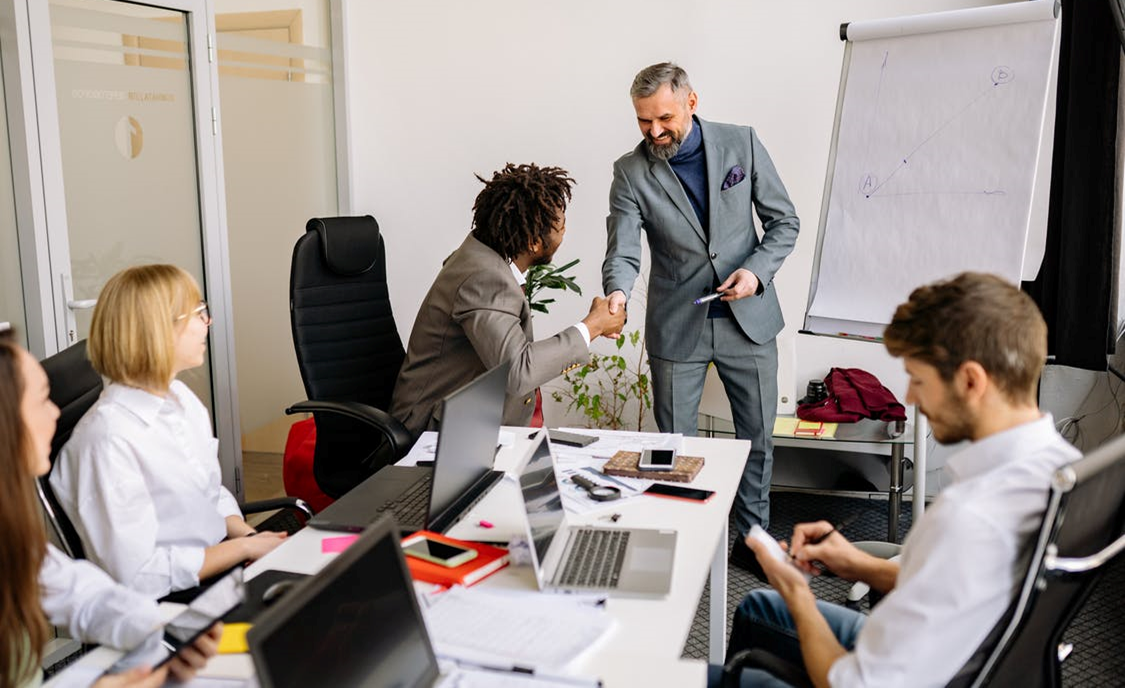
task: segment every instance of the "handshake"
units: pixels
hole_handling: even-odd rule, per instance
[[[624,298],[621,292],[615,292],[607,298],[595,297],[591,305],[589,313],[582,321],[588,329],[592,340],[600,336],[615,339],[620,333],[626,321],[626,312],[624,306]]]

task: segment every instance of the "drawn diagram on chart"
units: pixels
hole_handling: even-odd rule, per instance
[[[952,190],[926,184],[926,190],[898,191],[884,188],[902,171],[908,168],[915,155],[927,153],[926,147],[954,122],[963,117],[972,117],[974,108],[985,98],[997,96],[1002,87],[1012,82],[1015,77],[1014,70],[1007,66],[999,65],[992,69],[988,77],[988,84],[967,102],[928,133],[924,133],[910,150],[899,157],[893,169],[881,176],[878,172],[869,168],[861,174],[857,190],[866,200],[911,195],[976,195],[993,196],[1006,194],[1003,189],[983,188]],[[879,77],[873,100],[875,117],[879,114],[879,100],[891,51],[884,51],[879,71]],[[870,159],[870,154],[865,158]]]
[[[807,314],[835,322],[884,323],[915,286],[967,270],[992,271],[1014,281],[1020,278],[1039,159],[1054,29],[1051,21],[851,42],[837,119],[815,290]]]

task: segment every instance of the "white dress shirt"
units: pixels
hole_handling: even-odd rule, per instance
[[[946,466],[954,478],[911,530],[904,543],[896,587],[873,610],[859,634],[854,651],[838,659],[829,670],[829,682],[833,687],[873,686],[944,686],[961,669],[1007,609],[1019,584],[1017,568],[1026,561],[1028,538],[1041,525],[1053,472],[1082,455],[1056,432],[1050,413],[1041,418],[975,442],[949,460]]]
[[[104,572],[88,562],[72,560],[49,544],[48,551],[39,572],[39,581],[41,588],[41,605],[50,623],[67,629],[71,636],[85,642],[107,645],[120,649],[130,649],[138,644],[162,622],[162,616],[153,600],[116,583]]]
[[[527,271],[520,271],[514,263],[508,263],[518,285],[523,288],[526,283],[526,279]],[[591,341],[591,336],[588,328],[584,322],[580,321],[574,325],[579,332],[588,347]]]
[[[227,537],[226,516],[241,516],[237,502],[221,483],[217,440],[213,435],[207,410],[181,381],[174,381],[165,397],[112,382],[79,423],[58,458],[50,480],[62,506],[80,534],[88,557],[123,585],[156,597],[197,585],[206,549]]]

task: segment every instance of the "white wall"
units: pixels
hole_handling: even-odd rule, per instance
[[[379,220],[387,239],[392,302],[405,340],[418,307],[442,261],[460,242],[469,228],[471,204],[480,187],[473,174],[487,175],[509,161],[561,165],[578,180],[559,261],[582,258],[576,274],[588,297],[600,293],[600,265],[604,255],[607,197],[613,160],[637,144],[639,136],[627,91],[632,78],[642,66],[673,59],[687,69],[700,98],[699,114],[706,119],[755,125],[776,164],[803,221],[799,243],[775,279],[790,335],[800,327],[806,303],[843,51],[837,32],[841,22],[993,4],[982,0],[916,0],[907,6],[892,0],[703,0],[693,3],[574,0],[564,5],[511,0],[382,2],[348,0],[347,53],[356,212],[372,212]],[[900,367],[875,344],[798,337],[793,380],[800,389],[810,377],[822,377],[831,365],[858,365],[874,372],[901,398],[906,386]],[[587,298],[562,296],[548,317],[536,317],[536,333],[545,337],[585,314]],[[548,408],[549,422],[562,422],[557,409]]]

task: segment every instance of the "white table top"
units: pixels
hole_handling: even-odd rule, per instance
[[[679,659],[718,546],[722,545],[722,564],[725,568],[725,541],[727,518],[749,451],[749,441],[685,437],[681,454],[705,457],[706,464],[691,486],[715,491],[715,496],[706,503],[642,496],[578,517],[568,513],[568,523],[609,523],[605,515],[619,512],[622,516],[614,525],[625,527],[673,528],[678,534],[671,594],[662,599],[610,599],[605,606],[616,622],[614,628],[570,668],[575,675],[599,676],[608,688],[616,686],[701,686],[705,683],[706,663]],[[465,539],[503,540],[514,528],[519,508],[514,480],[500,483],[448,534]],[[306,528],[287,539],[281,546],[246,569],[247,579],[273,568],[313,575],[337,555],[321,553],[321,541],[342,534]],[[478,584],[490,588],[535,589],[535,579],[529,566],[509,566]],[[499,470],[511,471],[531,447],[527,429],[512,427],[516,440],[498,453],[495,466]],[[59,678],[94,661],[105,667],[116,653],[101,649],[61,674]],[[248,657],[220,657],[219,666],[204,675],[232,675],[221,669],[229,664],[249,666]],[[477,525],[482,518],[496,525],[492,530]]]
[[[621,657],[643,657],[661,661],[678,659],[690,630],[720,537],[725,537],[728,515],[749,451],[749,441],[684,437],[681,455],[704,456],[705,466],[690,485],[717,493],[706,504],[644,495],[583,516],[567,515],[568,524],[587,523],[610,525],[604,516],[614,513],[623,514],[614,526],[676,529],[678,534],[671,594],[662,599],[609,599],[605,609],[616,618],[615,628],[571,668],[577,675],[620,676]],[[517,490],[513,481],[502,481],[448,533],[452,538],[505,541],[515,532],[519,511]],[[321,540],[341,534],[306,528],[288,539],[286,543],[246,569],[248,578],[270,568],[305,573],[316,573],[332,556],[321,553]],[[487,588],[535,589],[536,582],[530,566],[509,566],[478,584]],[[527,429],[511,428],[517,440],[497,453],[495,469],[511,471],[531,447]],[[488,530],[477,525],[483,519],[496,526]]]

